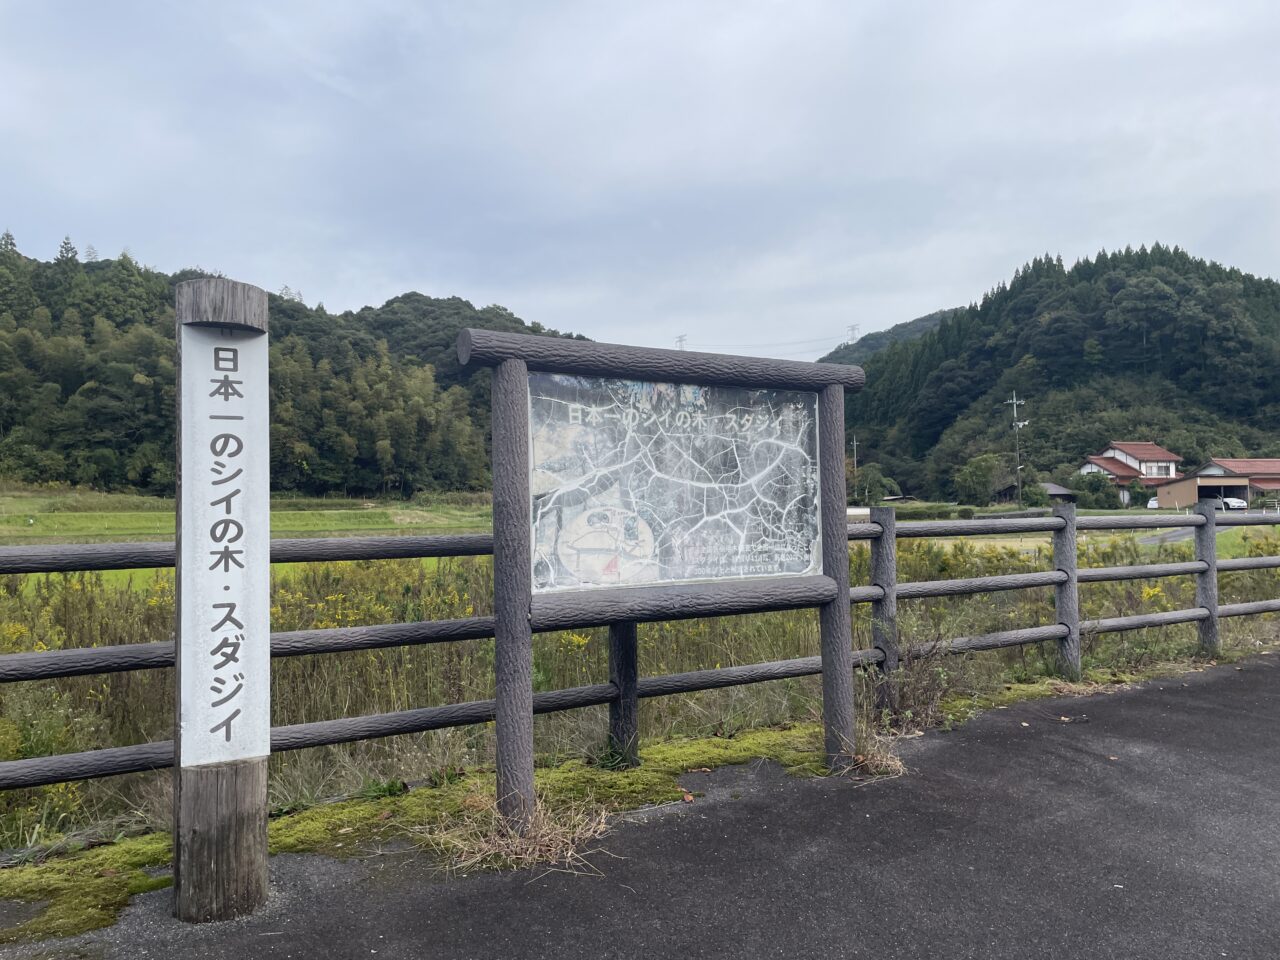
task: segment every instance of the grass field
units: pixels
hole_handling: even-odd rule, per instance
[[[0,545],[147,540],[171,540],[174,535],[174,500],[126,494],[109,494],[71,490],[0,490]],[[366,500],[330,498],[281,498],[272,500],[271,528],[273,537],[422,534],[490,531],[492,522],[491,508],[482,497],[445,498],[408,501]],[[963,538],[971,545],[1031,553],[1050,550],[1050,534],[1011,534]],[[1239,527],[1219,534],[1219,554],[1224,557],[1243,556],[1250,539],[1259,535],[1257,531]],[[1081,532],[1081,541],[1136,540],[1149,536],[1152,531]],[[912,519],[913,513],[948,506],[944,504],[912,503],[900,509],[902,519]],[[1152,515],[1156,512],[1136,509],[1128,511],[1086,511],[1091,515]],[[993,507],[980,510],[978,515],[1003,508]]]
[[[492,612],[492,562],[481,558],[279,564],[272,570],[272,630],[301,630],[484,615]],[[279,660],[272,667],[273,723],[285,725],[493,697],[493,643],[469,641]],[[173,570],[0,577],[0,653],[149,642],[173,637]],[[172,731],[172,672],[156,670],[0,686],[0,759],[35,757],[168,738]],[[482,726],[283,754],[271,760],[271,797],[276,810],[292,810],[387,783],[447,780],[456,770],[492,764],[491,730]],[[640,644],[641,674],[649,676],[818,654],[817,613],[797,611],[643,625]],[[162,826],[170,810],[166,774],[141,774],[0,795],[0,848],[40,844],[119,817],[151,827]],[[173,502],[136,496],[0,490],[0,542],[12,544],[170,538]],[[917,729],[947,720],[946,703],[977,702],[1012,682],[1034,682],[1053,670],[1053,644],[915,663],[900,674],[902,714],[891,721],[870,712],[869,676],[859,676],[864,728]],[[728,737],[761,726],[811,720],[819,714],[819,681],[811,678],[647,700],[641,712],[642,736],[647,743],[683,736]],[[272,503],[274,536],[423,533],[491,529],[490,506],[478,497],[407,502],[291,499]],[[899,619],[905,644],[1054,622],[1052,591],[1030,590],[902,602]],[[1048,536],[1016,536],[900,541],[898,549],[899,578],[904,582],[1030,572],[1051,566]],[[593,629],[535,636],[533,681],[536,690],[551,690],[607,680],[607,630]],[[1194,625],[1088,638],[1083,653],[1086,668],[1123,675],[1159,662],[1188,661],[1197,651]],[[1193,606],[1193,577],[1081,586],[1082,618],[1097,618]],[[592,709],[538,717],[535,727],[540,764],[572,757],[591,762],[603,748],[607,711]],[[1143,545],[1133,533],[1090,535],[1081,542],[1082,567],[1189,559],[1191,542]],[[1222,603],[1280,596],[1280,576],[1274,570],[1223,574]],[[1268,529],[1228,530],[1218,542],[1222,556],[1280,552],[1280,539]],[[1223,627],[1236,649],[1276,639],[1275,620],[1244,617]],[[869,547],[864,541],[850,545],[851,582],[869,582]],[[853,644],[870,646],[870,608],[859,604],[853,611]]]
[[[79,542],[173,540],[175,523],[174,500],[130,495],[69,492],[9,492],[0,494],[0,545]],[[476,502],[424,501],[380,501],[279,499],[272,502],[271,527],[273,537],[418,534],[487,531],[491,526],[491,509],[477,497]]]

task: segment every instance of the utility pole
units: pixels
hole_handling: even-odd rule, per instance
[[[1028,425],[1031,421],[1018,419],[1018,407],[1026,404],[1026,400],[1019,400],[1014,389],[1011,400],[1003,401],[1007,405],[1012,405],[1013,419],[1012,423],[1015,435],[1016,476],[1018,500],[1019,506],[1023,506],[1023,495],[1021,471],[1023,468],[1020,450],[1020,437],[1021,429]]]
[[[852,437],[852,455],[853,477],[853,491],[856,497],[858,490],[858,477],[857,473],[858,469],[857,452],[858,443],[856,433]]]
[[[857,339],[859,330],[859,326],[856,324],[849,324],[847,327],[847,335],[846,344],[853,344]]]
[[[675,339],[677,349],[683,351],[686,347],[687,335],[678,335]]]

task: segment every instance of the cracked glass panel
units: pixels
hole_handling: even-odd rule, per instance
[[[530,398],[533,585],[534,592],[603,587],[819,573],[821,560],[817,444],[817,394],[798,391],[666,384],[607,378],[537,373],[529,376]]]

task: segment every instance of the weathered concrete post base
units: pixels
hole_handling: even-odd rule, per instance
[[[267,757],[175,769],[174,916],[189,923],[228,920],[249,914],[265,902],[268,894],[267,829]]]

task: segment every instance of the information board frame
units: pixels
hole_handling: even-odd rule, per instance
[[[624,608],[637,611],[636,621],[680,618],[691,614],[715,616],[722,600],[726,612],[755,581],[779,597],[775,610],[818,605],[822,651],[824,751],[832,770],[854,763],[854,693],[844,463],[844,390],[861,388],[864,378],[860,367],[636,347],[573,339],[464,328],[458,338],[458,361],[493,367],[492,428],[497,800],[501,814],[518,829],[528,822],[535,801],[533,771],[532,622],[539,607]],[[822,576],[747,578],[576,591],[534,598],[533,587],[530,398],[529,371],[678,384],[813,391],[817,396],[819,498],[815,506],[821,533]],[[611,624],[611,680],[620,694],[611,704],[611,741],[626,761],[635,763],[636,631],[633,622]],[[814,604],[815,588],[823,599]]]

